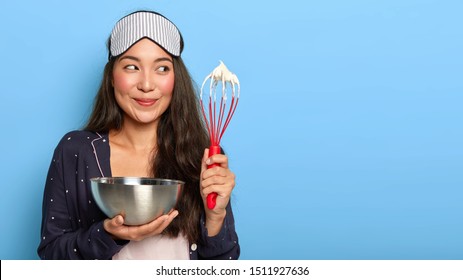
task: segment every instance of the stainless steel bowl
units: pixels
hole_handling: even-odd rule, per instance
[[[171,211],[175,206],[183,189],[184,182],[176,180],[136,177],[101,177],[101,178],[91,178],[91,188],[94,199],[99,207],[107,216],[111,218],[119,214],[124,216],[126,225],[138,225],[145,224],[152,221],[158,217]]]

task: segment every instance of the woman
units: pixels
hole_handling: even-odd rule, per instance
[[[228,167],[227,156],[219,154],[208,158],[208,138],[200,117],[195,93],[191,78],[180,56],[183,49],[183,39],[177,27],[165,17],[157,13],[148,11],[138,11],[124,17],[117,22],[108,41],[109,58],[91,116],[84,130],[70,132],[63,137],[55,150],[47,178],[44,195],[41,242],[37,252],[42,259],[235,259],[239,257],[240,250],[230,203],[230,196],[235,184],[234,174]],[[90,188],[90,178],[132,176],[178,179],[186,182],[184,190],[175,210],[147,224],[139,226],[126,226],[121,215],[109,218],[104,215],[93,200]],[[211,210],[206,207],[206,196],[212,192],[218,193],[216,208]],[[217,163],[220,167],[207,169],[207,165]]]

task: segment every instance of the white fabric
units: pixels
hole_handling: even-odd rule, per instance
[[[162,235],[158,235],[147,238],[141,241],[131,241],[118,253],[111,258],[114,260],[189,260],[189,244],[186,238],[180,233],[177,238],[173,238]]]

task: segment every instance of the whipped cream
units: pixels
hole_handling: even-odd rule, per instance
[[[229,70],[225,64],[221,60],[220,63],[210,74],[206,76],[201,88],[201,97],[202,99],[203,88],[206,83],[209,79],[211,80],[210,89],[210,96],[214,92],[214,88],[218,85],[219,82],[222,82],[222,97],[226,99],[226,85],[228,82],[231,86],[233,96],[235,96],[235,85],[238,89],[238,98],[239,96],[240,88],[240,84],[238,79],[236,75]]]

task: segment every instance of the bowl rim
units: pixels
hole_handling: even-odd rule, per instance
[[[145,183],[142,182],[151,182],[155,181],[167,183],[173,184],[171,185],[178,184],[185,185],[185,182],[180,180],[173,179],[169,179],[153,177],[149,177],[129,176],[117,176],[115,177],[96,177],[90,178],[91,183],[92,182],[104,184],[116,184],[137,185],[153,185],[155,184]],[[131,180],[135,181],[138,180],[139,182],[135,184],[136,183],[129,183],[125,181],[127,180]],[[112,182],[106,182],[103,180],[107,180]]]

